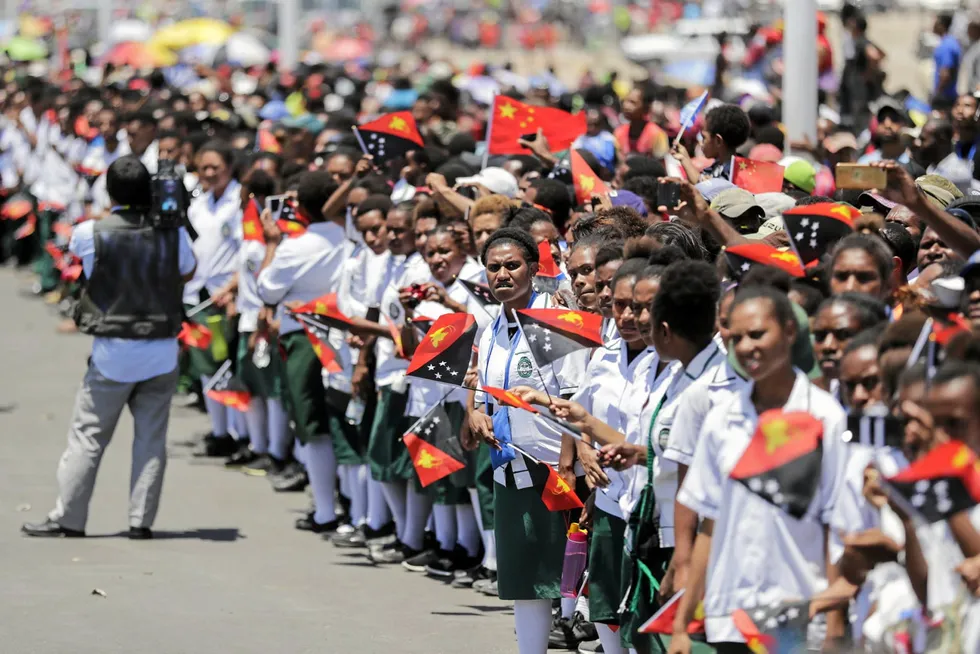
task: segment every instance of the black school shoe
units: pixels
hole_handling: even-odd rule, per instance
[[[481,564],[468,569],[455,572],[451,585],[454,588],[473,588],[477,581],[490,579],[491,572]]]
[[[207,458],[229,457],[238,451],[240,444],[234,438],[229,435],[215,436],[210,434],[204,438],[200,447],[192,455],[196,457],[209,457]]]
[[[368,556],[369,560],[378,565],[393,564],[402,564],[407,560],[419,555],[421,552],[410,547],[396,540],[380,548],[370,549]]]
[[[453,581],[456,571],[463,571],[471,569],[479,563],[482,559],[482,554],[478,557],[470,557],[462,547],[456,546],[452,551],[448,552],[441,550],[438,551],[439,556],[434,562],[426,566],[425,571],[428,576],[448,581]]]
[[[226,468],[238,468],[256,461],[260,455],[251,450],[250,446],[247,441],[240,445],[238,450],[223,463]]]
[[[280,472],[285,467],[285,462],[277,460],[272,456],[266,453],[257,455],[254,460],[246,464],[242,468],[242,472],[248,476],[263,477]]]
[[[279,474],[269,474],[268,477],[273,488],[277,492],[299,492],[305,489],[308,484],[308,478],[304,467],[298,461],[292,461],[284,466]]]
[[[337,530],[341,523],[338,519],[324,523],[317,523],[314,518],[314,513],[310,513],[305,516],[296,520],[295,524],[295,528],[299,530],[312,532],[318,534],[322,534],[334,532]]]
[[[26,523],[22,525],[21,532],[27,536],[36,537],[61,538],[78,538],[85,537],[84,531],[70,529],[63,527],[55,521],[47,518],[44,522],[38,523]]]
[[[569,620],[558,618],[549,636],[549,649],[564,649],[576,651],[580,643],[598,639],[597,632],[593,624],[584,620],[583,616],[576,611]]]
[[[442,553],[436,548],[424,549],[411,557],[406,557],[401,566],[412,572],[426,572],[426,567],[436,562],[440,557]]]

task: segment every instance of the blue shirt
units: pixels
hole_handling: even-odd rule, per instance
[[[954,100],[957,96],[956,88],[958,71],[961,59],[961,47],[958,40],[950,34],[946,34],[934,51],[935,72],[934,81],[934,91],[935,95]],[[945,88],[939,88],[939,78],[940,70],[949,69],[951,73],[949,81]]]
[[[176,338],[142,340],[96,337],[93,342],[91,361],[100,374],[113,381],[124,383],[141,382],[173,371],[177,365],[178,355],[178,344]],[[87,221],[75,226],[68,249],[81,259],[86,278],[90,278],[94,268],[95,258],[94,221]],[[189,236],[184,228],[180,228],[179,247],[179,271],[184,277],[194,270],[196,263]]]
[[[609,132],[604,131],[595,136],[582,135],[576,139],[572,146],[573,149],[584,149],[592,153],[596,158],[601,166],[612,171],[615,167],[616,151],[616,146],[615,137]],[[593,171],[598,174],[599,171]]]

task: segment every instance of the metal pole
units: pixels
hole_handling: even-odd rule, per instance
[[[299,35],[298,31],[299,21],[299,9],[298,0],[279,0],[278,15],[278,36],[279,70],[294,70],[298,62],[298,55]]]
[[[113,5],[113,0],[97,0],[98,22],[98,35],[99,41],[108,47],[108,41],[112,21]]]
[[[816,128],[818,111],[816,39],[817,31],[816,0],[792,0],[785,3],[784,23],[785,27],[783,42],[784,46],[783,103],[782,117],[787,129],[788,142],[809,138],[811,143],[816,142]]]

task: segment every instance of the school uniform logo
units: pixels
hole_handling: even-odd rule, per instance
[[[221,233],[222,237],[226,239],[230,238],[232,232],[232,228],[229,222],[225,222],[221,228]]]
[[[401,308],[398,302],[391,302],[389,308],[389,314],[391,318],[397,320],[401,312]]]
[[[528,356],[521,356],[517,365],[517,371],[520,377],[525,379],[531,377],[533,370],[533,364]]]
[[[659,431],[658,437],[658,443],[661,450],[666,450],[668,445],[669,440],[670,428],[664,428]]]

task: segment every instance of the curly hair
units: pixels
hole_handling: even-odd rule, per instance
[[[710,339],[714,333],[720,289],[719,279],[713,267],[708,262],[685,260],[670,264],[663,273],[660,289],[653,300],[652,313],[657,321],[667,323],[673,333],[693,343],[701,343]]]

